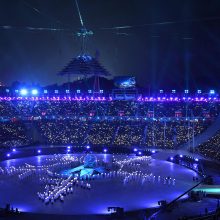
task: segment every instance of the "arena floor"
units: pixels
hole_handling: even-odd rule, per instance
[[[22,211],[31,212],[57,214],[103,214],[108,213],[107,207],[112,206],[123,207],[125,211],[128,211],[158,206],[158,200],[164,200],[171,201],[195,184],[192,179],[197,175],[195,172],[184,167],[159,159],[153,159],[149,166],[142,167],[142,172],[151,173],[156,176],[156,180],[143,183],[136,181],[123,184],[123,178],[107,178],[97,179],[90,181],[91,186],[91,190],[82,189],[81,187],[75,187],[73,193],[65,196],[64,203],[58,200],[53,204],[48,204],[46,205],[38,198],[37,193],[43,190],[43,186],[40,184],[37,175],[20,181],[17,175],[10,176],[6,175],[0,175],[0,207],[4,207],[6,203],[10,203],[13,207],[17,207]],[[8,160],[0,163],[1,167],[13,166],[17,167],[26,163],[33,165],[42,165],[45,163],[45,159],[53,156],[39,156],[31,157]],[[98,154],[97,158],[106,162],[112,161],[112,155],[106,154]],[[175,184],[164,184],[163,178],[168,177],[168,176],[175,180]],[[128,157],[129,156],[114,156],[118,160]],[[80,157],[84,155],[81,154],[75,154],[74,156]],[[157,176],[161,176],[161,181],[157,180]]]

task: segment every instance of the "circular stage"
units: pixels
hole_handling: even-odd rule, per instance
[[[54,183],[43,182],[42,179],[55,179],[57,181],[68,178],[61,175],[55,174],[70,169],[82,165],[85,154],[71,154],[70,156],[64,155],[45,155],[23,158],[7,160],[0,163],[2,170],[13,166],[14,168],[7,169],[9,173],[0,174],[0,207],[4,207],[8,203],[22,211],[39,213],[62,214],[108,214],[107,207],[122,207],[125,211],[129,211],[158,206],[158,201],[163,200],[171,201],[194,185],[193,177],[198,177],[195,172],[179,165],[162,160],[143,157],[119,155],[99,154],[95,155],[98,161],[105,169],[105,174],[94,172],[95,178],[88,175],[80,179],[79,172],[78,186],[75,181],[72,187],[72,193],[68,192],[63,197],[63,203],[59,198],[52,203],[46,203],[39,198],[38,193],[43,193],[49,185],[57,185]],[[83,186],[88,183],[92,189],[88,189],[80,185],[83,180]],[[46,167],[50,172],[39,171],[42,167]],[[28,170],[38,169],[37,172],[30,171],[28,174]],[[77,178],[69,176],[69,179]]]

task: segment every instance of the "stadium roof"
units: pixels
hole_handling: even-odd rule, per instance
[[[92,57],[88,55],[80,55],[75,58],[72,59],[64,68],[60,73],[59,71],[59,75],[69,75],[67,74],[76,75],[82,75],[86,76],[91,75],[106,76],[110,76],[111,74],[99,63],[97,59]]]

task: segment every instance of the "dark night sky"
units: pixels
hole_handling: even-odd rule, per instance
[[[146,87],[157,88],[184,88],[188,87],[199,88],[219,87],[220,77],[220,0],[108,0],[78,0],[86,26],[94,31],[94,35],[89,39],[88,50],[92,56],[97,49],[100,53],[100,61],[114,76],[131,74],[136,76],[139,84]],[[16,80],[29,83],[38,83],[44,85],[56,83],[61,84],[65,79],[56,75],[71,59],[79,54],[80,50],[79,40],[74,34],[80,26],[77,11],[73,0],[0,0],[0,25],[9,25],[15,28],[7,30],[0,29],[0,82],[9,85]],[[41,31],[31,31],[25,30],[25,26],[38,27],[63,28],[74,30],[71,32],[61,31],[57,32]],[[102,28],[129,25],[140,25],[152,22],[155,25],[143,26],[121,30],[102,30]],[[178,23],[157,24],[155,23],[173,21]],[[211,17],[216,19],[203,20]],[[122,32],[127,34],[121,34],[116,34]]]

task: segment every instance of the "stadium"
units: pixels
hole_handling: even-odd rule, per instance
[[[3,82],[0,86],[0,219],[16,219],[20,220],[39,219],[124,219],[133,220],[158,219],[162,220],[175,219],[181,220],[188,219],[220,219],[220,168],[220,89],[215,87],[200,89],[180,86],[175,89],[162,89],[154,87],[150,90],[142,86],[135,74],[114,75],[104,67],[97,54],[93,57],[88,51],[87,40],[93,35],[93,31],[87,29],[79,7],[82,1],[75,0],[74,5],[81,27],[76,34],[82,50],[57,72],[58,77],[67,77],[67,82],[57,84],[23,83],[18,81],[11,84]],[[24,29],[36,33],[46,31],[57,33],[68,32],[68,29],[58,28],[32,27],[28,26]],[[121,29],[131,30],[145,26],[165,25],[162,21],[160,23],[108,28],[106,29],[117,31]],[[23,1],[25,6],[41,16],[45,15],[43,11],[33,6],[34,1]],[[20,31],[21,27],[2,25],[0,29],[4,31]],[[174,24],[191,23],[197,27],[199,21],[191,19]],[[117,32],[117,35],[128,36],[132,33]],[[214,22],[218,22],[219,18],[214,18]],[[165,22],[166,26],[174,23]],[[212,21],[213,17],[204,21]],[[0,78],[5,79],[6,73]],[[13,75],[12,80],[17,80]]]

